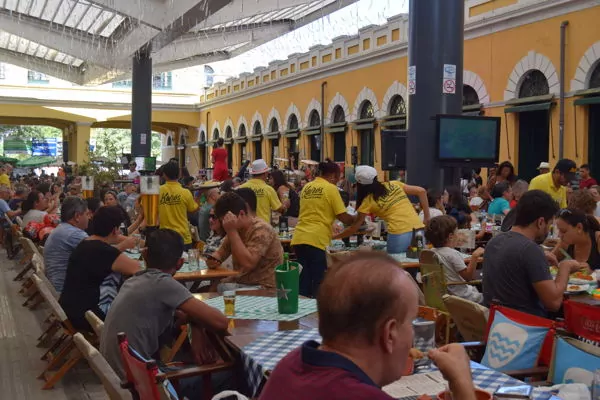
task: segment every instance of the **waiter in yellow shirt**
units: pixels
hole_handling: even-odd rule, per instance
[[[192,239],[188,221],[188,213],[194,212],[199,207],[194,200],[191,192],[187,189],[182,187],[178,181],[179,171],[178,163],[170,162],[161,167],[163,176],[166,181],[164,185],[160,186],[158,211],[160,227],[162,229],[170,229],[178,233],[182,236],[185,250],[191,249]]]
[[[338,188],[335,184],[339,180],[340,174],[339,166],[331,161],[320,162],[318,168],[319,176],[304,186],[300,194],[300,211],[298,220],[291,243],[299,263],[304,267],[300,277],[299,293],[304,296],[315,297],[319,286],[324,277],[327,267],[326,248],[330,245],[332,237],[332,225],[336,218],[347,225],[351,225],[354,221],[354,217],[348,214]]]
[[[550,195],[556,202],[560,208],[567,208],[567,188],[571,182],[575,180],[576,178],[577,167],[575,162],[569,159],[560,159],[557,163],[552,172],[545,173],[537,176],[532,179],[529,186],[529,190],[540,190]]]
[[[422,229],[424,226],[410,201],[408,196],[418,196],[424,215],[424,222],[428,223],[430,216],[426,190],[422,187],[407,185],[399,181],[381,182],[377,180],[377,169],[365,165],[356,167],[355,176],[357,183],[357,206],[358,216],[355,223],[337,237],[341,238],[351,236],[357,231],[363,223],[367,214],[373,214],[385,221],[388,233],[387,240],[387,252],[391,254],[405,253],[410,244],[413,229]]]
[[[10,180],[8,175],[6,166],[2,165],[4,166],[0,167],[0,185],[2,185],[10,187]]]
[[[252,162],[249,172],[252,178],[239,187],[252,189],[255,193],[257,198],[257,206],[256,215],[263,220],[270,224],[271,222],[271,212],[274,211],[282,213],[286,210],[280,201],[276,192],[271,186],[267,184],[268,174],[271,170],[263,159],[258,159]]]

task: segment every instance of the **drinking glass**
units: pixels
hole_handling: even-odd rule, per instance
[[[139,254],[140,252],[141,235],[139,234],[133,234],[132,237],[135,238],[136,243],[134,247],[129,251],[134,254]]]
[[[222,293],[223,298],[224,302],[224,314],[227,316],[235,316],[235,306],[236,292],[237,284],[233,283],[223,283],[219,285],[219,289]]]

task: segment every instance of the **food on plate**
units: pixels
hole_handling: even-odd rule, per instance
[[[419,360],[425,357],[424,353],[419,350],[415,348],[411,348],[409,351],[409,357],[413,359],[414,360]]]
[[[581,286],[577,285],[568,285],[567,287],[567,291],[577,291],[581,290]]]
[[[586,272],[580,271],[579,271],[569,275],[573,278],[585,280],[589,281],[593,281],[594,279],[594,277]]]

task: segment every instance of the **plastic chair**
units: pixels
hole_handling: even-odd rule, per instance
[[[600,330],[597,328],[600,327],[600,307],[590,305],[570,300],[565,300],[563,303],[566,329],[570,332],[574,333],[579,339],[597,346],[600,346]]]
[[[101,381],[104,388],[111,400],[129,400],[134,399],[128,390],[121,388],[120,379],[105,359],[85,338],[82,334],[76,333],[73,338],[75,345],[79,351],[87,361],[98,377]]]
[[[490,310],[488,308],[476,303],[457,296],[445,294],[443,300],[445,306],[456,325],[463,339],[468,342],[473,341],[483,341],[485,336],[488,324],[488,319]]]
[[[32,260],[33,255],[37,253],[37,254],[41,256],[40,252],[35,245],[29,238],[21,237],[19,241],[24,251],[24,255],[20,262],[24,267],[17,275],[13,280],[18,281],[22,279],[27,273],[31,271],[33,267]]]

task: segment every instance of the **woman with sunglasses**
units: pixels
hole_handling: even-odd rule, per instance
[[[571,258],[581,263],[582,268],[590,270],[600,269],[600,225],[594,216],[584,214],[583,212],[575,209],[564,209],[559,212],[556,223],[558,230],[560,240],[553,252],[559,260]]]

